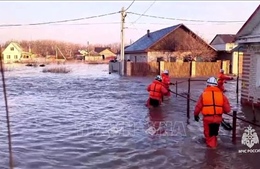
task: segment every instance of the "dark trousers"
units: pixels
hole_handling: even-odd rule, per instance
[[[218,133],[220,124],[216,123],[212,123],[210,124],[209,125],[209,135],[210,137],[214,136],[218,136]]]
[[[158,107],[160,105],[160,101],[155,99],[150,98],[150,102],[149,102],[151,106],[156,107]]]

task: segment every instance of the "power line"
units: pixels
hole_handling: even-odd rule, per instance
[[[158,22],[137,22],[139,23],[135,23],[135,25],[173,25],[172,23]],[[217,25],[215,26],[222,25],[220,26],[224,25],[235,24],[240,24],[240,25],[244,23],[239,22],[235,22],[233,23],[211,23],[211,25]],[[199,22],[197,23],[187,23],[187,25],[205,25],[208,23]],[[127,22],[127,24],[129,24],[133,25],[133,22]],[[128,16],[129,18],[129,15]]]
[[[139,16],[140,17],[136,19],[133,23],[133,24],[137,22],[143,15],[145,15],[148,10],[153,6],[156,1],[156,0],[144,11],[144,13],[143,14]]]
[[[131,4],[129,5],[125,11],[126,11],[132,6],[135,1],[136,0],[133,0]]]
[[[9,27],[24,26],[29,26],[44,25],[59,23],[71,22],[83,20],[89,19],[102,17],[107,16],[113,15],[121,12],[119,11],[120,12],[115,12],[104,14],[93,16],[81,18],[72,19],[64,20],[57,21],[43,22],[36,23],[26,24],[10,24],[0,25],[0,27]]]
[[[214,20],[216,21],[212,20],[197,20],[187,19],[175,18],[165,17],[157,16],[142,14],[137,13],[133,12],[127,12],[127,13],[136,15],[148,17],[160,19],[174,20],[178,21],[182,21],[197,22],[204,22],[219,23],[242,23],[242,22],[244,23],[245,21],[218,21]]]

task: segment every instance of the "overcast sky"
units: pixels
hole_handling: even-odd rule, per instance
[[[73,22],[61,23],[57,25],[26,26],[18,27],[0,27],[0,42],[4,42],[8,40],[24,40],[47,39],[60,40],[82,44],[93,43],[107,43],[120,42],[120,13],[113,15],[97,18]],[[127,8],[133,1],[114,2],[116,1],[106,2],[97,1],[99,2],[0,2],[0,25],[9,24],[24,24],[62,20],[94,16],[119,11],[123,7]],[[137,0],[133,4],[128,11],[142,14],[149,8],[145,15],[149,15],[192,20],[207,20],[230,21],[246,21],[258,6],[259,2],[169,2],[154,1],[146,2],[141,2]],[[151,32],[166,27],[182,23],[188,27],[193,31],[205,39],[209,41],[217,34],[236,34],[244,22],[236,23],[228,23],[224,24],[203,22],[182,21],[153,18],[142,16],[140,19],[138,15],[128,14],[126,20],[125,40],[127,42],[136,40],[145,34],[148,28]],[[133,24],[130,23],[138,20]]]

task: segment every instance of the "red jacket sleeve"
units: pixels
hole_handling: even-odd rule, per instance
[[[162,86],[161,91],[165,96],[168,92],[168,90],[163,86]]]
[[[152,84],[148,85],[147,89],[148,93],[151,89],[150,90],[151,85]]]
[[[224,113],[228,113],[232,110],[231,109],[229,101],[225,95],[223,95],[223,109]]]
[[[223,80],[231,80],[231,77],[227,76],[223,74],[222,75],[221,74],[219,78]]]
[[[200,115],[198,114],[202,111],[203,105],[202,94],[199,98],[195,107],[194,114],[195,116]]]

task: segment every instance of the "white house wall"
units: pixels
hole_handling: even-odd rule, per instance
[[[3,57],[3,59],[6,63],[9,62],[19,61],[21,58],[21,53],[18,49],[17,51],[16,45],[15,47],[11,42],[2,53]],[[12,51],[11,48],[15,49]]]
[[[125,59],[127,60],[131,60],[133,62],[148,62],[147,53],[143,53],[139,54],[125,54]]]
[[[166,62],[168,60],[169,62],[170,57],[173,57],[174,56],[173,53],[169,52],[148,52],[148,62],[157,61],[157,57],[158,58],[162,57]]]
[[[230,51],[237,46],[235,43],[226,43],[225,47],[226,49],[224,50],[229,51]]]

